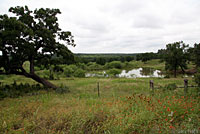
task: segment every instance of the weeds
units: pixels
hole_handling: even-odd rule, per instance
[[[184,96],[184,92],[180,89],[172,90],[174,89],[169,88],[164,92],[161,90],[155,90],[154,96],[151,96],[148,87],[149,83],[149,79],[145,78],[137,79],[95,79],[97,78],[79,79],[76,78],[72,81],[61,79],[57,84],[64,83],[59,90],[42,94],[40,93],[36,96],[27,96],[16,98],[6,98],[0,101],[0,133],[39,133],[60,134],[64,133],[66,134],[70,133],[87,134],[100,133],[119,134],[123,133],[128,134],[152,133],[156,134],[161,133],[177,133],[194,131],[195,133],[199,133],[200,112],[199,105],[200,98],[196,95],[195,88],[190,88],[188,96]],[[178,86],[182,83],[183,79],[158,79],[154,78],[154,82],[159,83],[159,86],[163,87],[173,82]],[[101,83],[100,85],[101,97],[97,97],[95,90],[97,81]],[[30,89],[31,85],[27,86],[27,90]],[[13,83],[11,86],[19,84]],[[67,94],[64,94],[66,89]]]

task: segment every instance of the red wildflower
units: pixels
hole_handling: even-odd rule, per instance
[[[174,128],[171,124],[169,127],[170,129],[174,129],[175,127]]]

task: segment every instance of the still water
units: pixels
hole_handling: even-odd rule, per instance
[[[126,70],[122,70],[122,72],[121,73],[116,75],[116,77],[118,77],[123,78],[121,77],[128,78],[135,78],[150,77],[164,77],[164,76],[161,71],[152,69],[150,68],[140,68],[136,69],[133,69],[128,71]],[[94,73],[86,73],[86,77],[109,77],[109,74],[106,73],[106,71],[102,71],[104,72],[96,74]]]
[[[129,71],[123,70],[122,71],[118,76],[118,77],[133,78],[149,77],[163,77],[165,76],[161,73],[162,72],[158,70],[154,70],[150,68],[137,68],[139,69],[134,69]]]

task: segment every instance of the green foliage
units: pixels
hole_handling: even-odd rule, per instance
[[[112,68],[122,69],[123,65],[123,63],[119,61],[111,61],[113,62],[106,63],[105,68],[108,69],[114,69]]]
[[[18,6],[16,7],[12,7],[8,10],[16,16],[14,17],[9,17],[6,15],[0,15],[0,51],[2,52],[2,56],[0,56],[0,69],[2,66],[5,70],[6,74],[12,74],[23,75],[39,82],[48,87],[56,88],[56,86],[44,80],[37,76],[34,72],[34,66],[37,65],[39,66],[42,65],[46,67],[52,64],[59,64],[63,63],[67,64],[71,63],[74,59],[72,52],[65,45],[70,45],[75,46],[72,34],[68,31],[64,31],[59,27],[57,15],[61,13],[59,9],[53,9],[45,8],[36,9],[32,12],[27,6],[23,7]],[[29,71],[22,65],[29,60],[30,66]],[[62,41],[62,43],[59,42]]]
[[[27,83],[24,84],[20,83],[22,84],[17,84],[15,81],[13,84],[9,85],[0,85],[0,99],[2,99],[6,97],[15,98],[20,96],[29,95],[34,95],[38,92],[37,91],[41,90],[45,90],[45,88],[38,84],[34,85],[31,85]]]
[[[179,67],[180,67],[183,72],[185,71],[183,70],[187,68],[187,64],[186,64],[188,59],[188,55],[187,51],[188,45],[185,45],[181,40],[180,42],[176,42],[171,44],[167,44],[166,47],[164,58],[165,64],[165,69],[167,70],[174,71],[174,77],[176,77],[176,74]]]
[[[74,78],[74,80],[70,80],[68,78],[53,82],[58,84],[63,83],[63,88],[67,85],[71,91],[67,94],[63,94],[64,89],[61,89],[56,94],[56,91],[40,92],[35,96],[27,96],[16,98],[9,98],[0,101],[0,133],[30,133],[43,134],[70,133],[74,134],[91,133],[97,134],[101,133],[116,134],[129,134],[127,133],[151,134],[164,133],[162,134],[175,133],[187,133],[190,131],[197,133],[199,132],[199,98],[193,95],[184,96],[183,89],[177,88],[177,90],[171,90],[168,92],[162,92],[159,90],[155,90],[154,96],[151,96],[148,88],[150,78],[124,79],[126,78],[111,78],[107,79],[101,78]],[[178,86],[183,85],[183,78],[162,79],[156,78],[152,78],[158,85],[163,86],[172,83],[176,83]],[[97,81],[100,82],[100,91],[101,97],[97,97]],[[190,88],[189,92],[195,90],[194,88]],[[188,78],[191,82],[193,84],[191,80],[193,78]]]
[[[75,65],[69,65],[64,67],[64,75],[67,77],[85,77],[85,73],[86,71],[81,68],[78,68],[82,66],[80,65],[83,65],[82,67],[85,68],[83,66],[85,65],[83,64],[79,64],[79,67]]]
[[[65,66],[64,69],[64,74],[66,77],[70,77],[74,75],[73,74],[75,71],[73,67],[74,66]]]
[[[79,68],[84,69],[82,70],[87,70],[88,68],[86,64],[82,63],[78,63],[75,65]]]
[[[200,67],[200,43],[198,44],[194,44],[194,61],[197,67]]]
[[[78,53],[80,54],[75,54],[76,58],[76,61],[87,64],[87,63],[92,62],[96,62],[97,64],[104,65],[106,62],[119,61],[123,62],[128,61],[128,62],[135,59],[135,58],[137,54],[120,54],[122,53],[118,54],[97,54],[99,53],[93,54],[84,54]]]
[[[91,71],[96,71],[104,69],[103,68],[101,65],[97,64],[94,62],[90,62],[86,65],[88,66],[88,70]]]
[[[85,77],[85,71],[84,70],[79,68],[80,69],[77,69],[74,73],[74,77]]]
[[[119,69],[114,68],[109,70],[108,69],[107,74],[108,74],[112,76],[116,77],[116,75],[121,73],[121,70]]]
[[[149,52],[151,53],[146,52],[148,53],[143,53],[136,55],[136,57],[137,55],[136,60],[141,60],[142,62],[146,62],[146,61],[154,59],[158,59],[158,54],[157,53]]]
[[[106,61],[106,59],[102,57],[96,59],[96,63],[101,65],[105,65]]]

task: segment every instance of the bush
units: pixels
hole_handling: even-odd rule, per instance
[[[65,66],[64,69],[64,73],[66,77],[70,77],[74,75],[75,71],[79,68],[75,65],[68,65],[70,66]]]
[[[111,69],[107,71],[107,75],[108,74],[112,76],[116,77],[116,75],[121,73],[121,70],[114,68],[115,69]]]
[[[74,74],[75,77],[85,77],[85,71],[83,69],[79,69],[75,71]]]
[[[71,67],[67,66],[64,68],[64,75],[67,77],[69,77],[73,75],[74,71]]]
[[[77,67],[82,69],[85,70],[87,69],[87,66],[83,63],[77,63]]]
[[[108,69],[114,69],[112,68],[122,69],[123,65],[123,63],[119,61],[113,61],[109,63],[106,63],[105,68]]]
[[[69,87],[64,86],[66,87],[61,86],[61,87],[56,89],[55,92],[59,94],[69,93],[70,92]]]
[[[88,66],[88,70],[92,71],[96,71],[104,69],[103,68],[101,65],[97,64],[94,62],[90,62],[86,65]]]
[[[40,84],[32,85],[31,85],[27,83],[24,84],[20,83],[22,84],[17,84],[15,81],[13,84],[9,85],[0,85],[0,99],[2,99],[6,97],[15,98],[20,96],[24,96],[25,94],[29,95],[28,94],[30,95],[35,94],[36,91],[42,90],[46,89],[44,87],[39,85]]]

